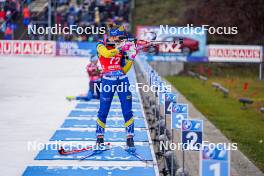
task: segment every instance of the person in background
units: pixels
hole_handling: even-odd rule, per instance
[[[26,26],[28,26],[30,22],[30,12],[28,6],[25,6],[23,10],[23,24]]]
[[[88,94],[76,96],[67,96],[66,99],[70,101],[75,100],[89,101],[92,99],[99,99],[100,97],[100,92],[99,88],[101,81],[101,70],[100,70],[98,65],[97,64],[98,60],[97,57],[93,57],[92,56],[91,61],[86,67],[86,70],[90,80],[89,85],[89,89],[87,93]]]
[[[1,24],[5,21],[6,17],[6,13],[3,8],[1,8],[0,13],[0,24]]]
[[[12,38],[13,32],[10,24],[8,25],[7,26],[4,33],[4,39],[7,40],[12,40]]]

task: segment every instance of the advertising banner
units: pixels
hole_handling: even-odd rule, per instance
[[[3,55],[15,55],[20,56],[18,55],[29,56],[55,56],[56,46],[56,42],[50,41],[39,41],[21,40],[0,40],[0,54]]]
[[[222,144],[217,144],[218,147],[211,148],[208,146],[204,146],[200,152],[200,176],[230,176],[230,151],[226,149],[224,145]]]
[[[262,61],[264,64],[264,45],[262,48]]]
[[[182,126],[181,130],[182,130],[181,136],[183,148],[183,150],[191,150],[195,151],[200,150],[202,144],[203,134],[203,121],[201,120],[187,119],[183,119],[182,122]]]
[[[172,104],[177,102],[177,95],[173,93],[165,93],[164,97],[165,101],[164,106],[164,113],[165,115],[169,115],[171,114]]]
[[[57,56],[77,56],[86,57],[90,57],[97,54],[96,51],[96,42],[57,42],[56,53]]]
[[[147,56],[146,60],[149,61],[160,61],[173,62],[177,61],[178,62],[208,62],[208,58],[206,57],[202,57],[186,56],[175,56],[171,55],[167,56],[163,55],[147,55]]]
[[[208,56],[209,62],[240,62],[257,63],[261,62],[263,58],[263,53],[262,46],[244,45],[208,45]]]
[[[188,104],[182,104],[174,103],[172,104],[171,113],[171,129],[177,129],[177,130],[181,129],[182,124],[182,120],[188,119]]]

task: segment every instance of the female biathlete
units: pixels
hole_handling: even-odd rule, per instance
[[[122,40],[125,34],[125,29],[121,26],[114,27],[112,26],[108,31],[108,35],[107,40],[102,41],[97,44],[97,50],[98,56],[102,69],[102,79],[100,99],[100,107],[98,112],[98,116],[96,128],[97,144],[104,144],[104,139],[105,127],[106,121],[114,94],[117,92],[120,100],[122,112],[125,121],[125,125],[127,136],[127,146],[126,150],[129,152],[133,152],[137,149],[135,149],[133,137],[134,137],[134,122],[132,108],[132,95],[129,89],[129,82],[128,78],[126,74],[129,70],[133,64],[133,59],[127,56],[126,52],[129,48],[124,47]],[[122,91],[119,91],[118,86],[123,86]]]

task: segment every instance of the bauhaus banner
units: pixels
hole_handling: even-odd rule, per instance
[[[255,63],[262,62],[263,57],[263,53],[262,46],[246,45],[208,45],[208,58],[209,62],[251,62]]]

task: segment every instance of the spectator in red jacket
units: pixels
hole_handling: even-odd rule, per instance
[[[7,40],[12,40],[12,34],[13,32],[9,24],[6,28],[4,35],[4,39]]]
[[[23,10],[23,24],[26,26],[28,26],[30,21],[30,12],[27,6],[25,6]]]
[[[0,23],[4,22],[6,18],[6,13],[3,8],[1,8],[0,13]]]

